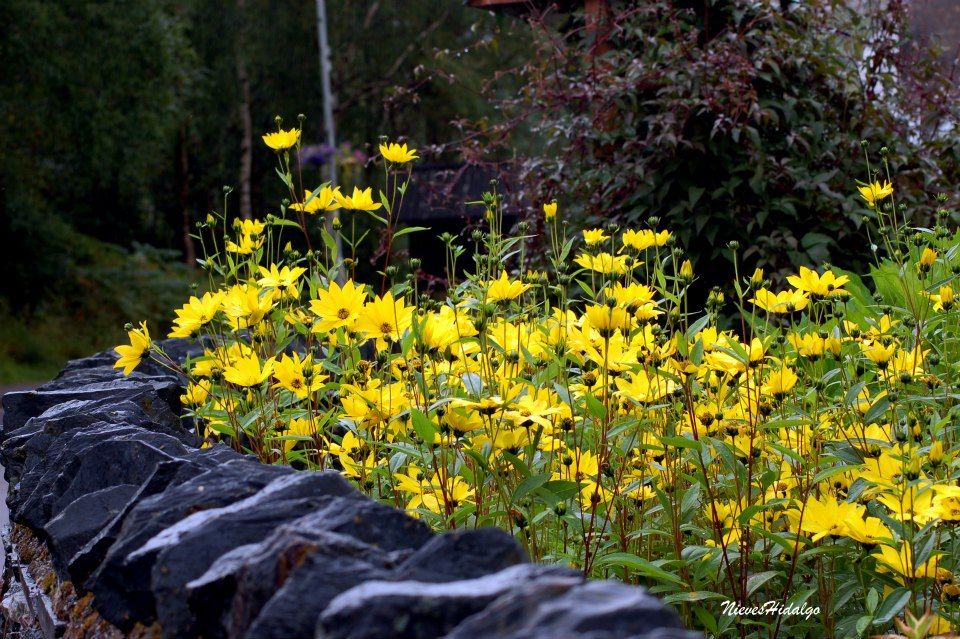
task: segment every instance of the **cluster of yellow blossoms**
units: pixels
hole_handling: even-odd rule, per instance
[[[878,264],[876,297],[855,273],[802,267],[776,292],[761,270],[734,284],[737,330],[722,328],[723,294],[712,291],[704,311],[686,307],[694,271],[668,230],[591,229],[570,238],[559,227],[556,201],[542,207],[552,246],[549,273],[515,272],[503,266],[527,238],[500,235],[496,221],[478,236],[483,255],[474,274],[457,284],[452,270],[444,299],[416,295],[416,281],[386,273],[379,289],[342,276],[342,256],[289,257],[270,234],[288,221],[243,221],[222,239],[222,281],[177,310],[171,337],[200,337],[206,351],[184,365],[190,381],[182,400],[208,440],[221,439],[272,462],[339,470],[371,495],[427,519],[439,528],[496,524],[513,532],[534,557],[644,581],[669,601],[681,603],[687,619],[718,636],[740,632],[710,602],[780,599],[819,607],[819,617],[782,620],[801,635],[850,636],[891,625],[894,616],[931,611],[924,621],[941,632],[958,622],[957,527],[960,523],[956,426],[960,351],[952,285],[960,266],[955,243],[946,232],[915,232],[901,262]],[[291,205],[294,212],[367,211],[375,205],[368,189],[346,197],[325,185]],[[118,351],[127,374],[147,351],[164,356],[142,325]],[[380,151],[393,171],[416,157],[406,146],[384,145]],[[876,211],[893,188],[874,183],[861,196]],[[489,196],[487,220],[498,217],[496,196]],[[275,139],[281,150],[300,138]]]

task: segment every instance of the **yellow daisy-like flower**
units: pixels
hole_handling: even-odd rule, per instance
[[[845,275],[836,276],[833,272],[828,270],[821,275],[807,267],[801,266],[799,270],[799,275],[791,275],[787,277],[788,282],[798,290],[814,296],[824,297],[849,294],[841,287],[849,282],[849,277]]]
[[[408,149],[407,144],[390,143],[388,144],[380,144],[379,149],[382,156],[385,160],[394,164],[404,164],[420,158],[416,154],[416,149]]]
[[[131,344],[117,346],[114,351],[120,356],[113,368],[119,368],[123,369],[123,374],[128,375],[139,365],[143,356],[149,349],[151,345],[151,339],[145,322],[141,322],[139,329],[133,329],[127,332]]]
[[[414,307],[406,305],[403,298],[395,300],[391,292],[387,292],[384,296],[378,297],[366,304],[358,320],[357,329],[379,340],[388,341],[399,341],[411,324]]]
[[[602,229],[591,229],[589,230],[583,230],[584,243],[588,246],[593,246],[609,239]]]
[[[303,202],[295,202],[290,205],[291,209],[308,213],[314,214],[320,211],[333,211],[342,207],[337,200],[337,196],[341,195],[339,187],[332,188],[328,186],[324,186],[315,195],[310,191],[305,191],[304,195]]]
[[[338,192],[334,193],[334,197],[339,206],[347,210],[375,211],[381,208],[382,204],[378,202],[374,202],[372,196],[372,188],[369,187],[361,191],[358,187],[354,187],[353,193],[349,196],[344,196]]]
[[[277,264],[271,264],[269,269],[261,265],[259,269],[261,277],[257,280],[257,284],[262,287],[283,290],[288,296],[292,297],[296,296],[297,292],[296,284],[298,279],[306,272],[306,268],[285,266],[278,270]]]
[[[334,331],[341,327],[348,328],[352,327],[358,319],[364,305],[366,294],[362,286],[357,286],[352,280],[348,280],[342,287],[332,280],[329,287],[318,291],[318,297],[310,302],[311,311],[320,318],[313,328],[314,332],[321,332]]]
[[[667,230],[658,232],[648,229],[643,229],[638,231],[630,230],[625,231],[621,237],[624,246],[632,248],[638,251],[642,251],[652,247],[658,247],[665,246],[673,235]]]
[[[327,375],[317,374],[313,371],[312,356],[308,355],[302,360],[297,352],[291,355],[284,354],[274,365],[272,373],[277,382],[272,388],[283,388],[291,392],[301,399],[305,399],[310,393],[319,390],[327,379]]]
[[[549,221],[553,220],[556,217],[558,209],[558,205],[556,200],[543,204],[543,210],[546,220]]]
[[[938,254],[937,251],[929,247],[925,247],[918,262],[918,270],[922,273],[929,271],[938,258]]]
[[[288,130],[281,130],[271,133],[262,136],[264,143],[273,150],[278,151],[288,149],[294,146],[299,142],[301,135],[301,130],[295,128]]]
[[[197,382],[188,384],[184,394],[181,397],[181,402],[186,405],[193,406],[204,403],[207,399],[212,388],[212,381],[208,379],[199,379]]]
[[[510,281],[505,270],[501,274],[499,278],[488,283],[487,300],[493,302],[515,299],[531,288],[531,285],[517,280]]]
[[[604,252],[596,255],[581,254],[574,260],[577,264],[586,269],[605,274],[623,274],[627,272],[627,255],[615,256]],[[643,262],[634,262],[633,266],[639,266]]]
[[[771,373],[761,387],[761,393],[765,395],[781,398],[787,394],[795,385],[798,380],[797,376],[791,368],[785,366]]]
[[[258,236],[262,234],[266,226],[262,220],[248,219],[244,219],[239,224],[239,229],[242,234],[247,235]]]
[[[174,321],[174,329],[167,335],[171,338],[185,338],[190,336],[201,327],[212,320],[216,314],[221,309],[224,296],[223,292],[211,293],[207,292],[200,299],[192,295],[187,304],[175,311],[177,317]]]
[[[270,376],[274,365],[274,358],[270,358],[261,364],[257,354],[253,353],[248,356],[238,358],[224,369],[224,379],[233,384],[244,387],[250,387],[260,384]]]
[[[316,424],[311,424],[310,420],[306,418],[295,418],[286,424],[286,428],[278,434],[283,438],[282,442],[286,453],[289,453],[297,444],[299,440],[304,440],[316,436]]]
[[[263,239],[252,234],[241,234],[238,244],[228,239],[226,243],[226,250],[241,255],[247,255],[252,253],[263,245]]]
[[[892,185],[888,180],[883,183],[878,181],[860,186],[858,188],[860,195],[866,203],[869,208],[874,208],[877,202],[886,198],[893,194],[894,189]]]
[[[678,387],[674,381],[656,374],[650,375],[642,370],[631,374],[629,382],[622,377],[617,377],[615,381],[619,394],[639,403],[650,403],[664,399]]]
[[[939,288],[938,294],[929,294],[928,296],[930,300],[934,302],[934,310],[939,311],[948,311],[953,308],[955,297],[955,293],[952,287],[953,286],[945,285]]]
[[[750,301],[762,310],[775,314],[787,314],[802,310],[807,307],[809,300],[805,292],[800,290],[786,291],[782,291],[778,293],[774,293],[761,287]]]

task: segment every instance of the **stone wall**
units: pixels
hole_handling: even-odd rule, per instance
[[[635,639],[691,639],[697,636],[681,629],[676,613],[640,588],[611,581],[586,581],[572,570],[528,563],[521,548],[507,533],[494,529],[466,530],[436,535],[417,519],[363,496],[336,472],[298,472],[286,467],[263,465],[222,445],[201,449],[189,424],[181,423],[179,400],[183,379],[149,362],[125,379],[113,368],[114,354],[104,353],[70,363],[57,378],[37,390],[4,395],[0,456],[10,488],[8,502],[14,526],[4,537],[8,560],[4,584],[5,636],[271,638],[382,639],[386,638]],[[183,342],[167,342],[164,350],[185,357],[190,347]]]

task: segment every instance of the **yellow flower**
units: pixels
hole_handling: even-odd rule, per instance
[[[297,293],[296,282],[307,270],[302,267],[294,267],[284,266],[279,270],[276,264],[271,264],[269,269],[261,265],[259,269],[261,276],[257,281],[258,285],[265,288],[284,290],[288,296],[294,297]]]
[[[305,399],[311,392],[315,392],[321,388],[328,376],[314,373],[312,363],[312,356],[308,355],[302,360],[297,352],[290,355],[285,354],[275,363],[272,373],[277,382],[272,388],[283,388],[291,392],[301,399]]]
[[[799,335],[795,333],[788,334],[788,340],[796,349],[799,356],[812,358],[821,356],[828,352],[836,356],[840,355],[841,347],[841,343],[839,339],[832,336],[822,337],[817,334],[813,334]]]
[[[589,230],[583,230],[583,235],[586,246],[593,246],[609,239],[602,229],[593,229]]]
[[[879,342],[875,342],[862,348],[863,352],[866,357],[877,365],[882,367],[889,363],[889,362],[896,352],[898,346],[894,341],[886,346]]]
[[[195,383],[188,384],[184,394],[181,397],[181,402],[186,405],[194,406],[204,403],[208,398],[212,385],[212,381],[208,379],[201,379]]]
[[[610,337],[617,329],[627,331],[631,328],[632,318],[625,309],[616,306],[611,308],[604,305],[590,305],[585,310],[586,318],[590,326],[599,332],[601,336]]]
[[[936,518],[953,524],[960,523],[960,486],[952,485],[938,485],[933,488],[936,494],[931,507],[927,514],[930,518]],[[934,454],[931,450],[931,460]],[[942,448],[940,454],[942,457]]]
[[[803,291],[798,290],[786,291],[782,291],[776,294],[764,288],[762,288],[756,291],[755,297],[749,300],[754,304],[763,310],[775,314],[789,314],[806,308],[810,300]]]
[[[864,200],[869,208],[874,208],[877,202],[893,194],[894,189],[890,182],[886,181],[882,184],[878,181],[858,187],[860,195]]]
[[[274,296],[270,294],[264,294],[256,285],[234,285],[223,298],[223,311],[230,318],[232,327],[239,329],[250,327],[260,322],[273,307],[274,303]]]
[[[681,280],[688,282],[692,281],[694,275],[693,266],[691,260],[687,259],[681,265],[679,272],[679,276]]]
[[[487,300],[491,302],[510,300],[515,299],[531,288],[531,285],[522,282],[518,280],[512,281],[508,278],[506,271],[504,269],[498,279],[488,282],[487,296]]]
[[[120,345],[115,348],[115,352],[120,356],[114,365],[114,368],[123,368],[123,375],[128,375],[139,365],[144,354],[150,349],[151,343],[151,339],[145,322],[140,322],[140,329],[132,329],[128,331],[128,336],[130,341],[130,345]]]
[[[799,270],[799,275],[791,275],[787,277],[788,282],[799,291],[822,297],[849,294],[840,287],[849,282],[849,277],[845,275],[835,276],[833,272],[828,270],[821,275],[807,267],[801,266]]]
[[[375,203],[372,198],[372,188],[369,187],[361,191],[358,187],[354,187],[352,195],[348,196],[341,195],[338,191],[334,193],[334,197],[339,206],[347,210],[375,211],[381,208],[382,204],[378,202]]]
[[[955,293],[952,287],[948,285],[945,285],[940,287],[938,294],[930,294],[929,297],[934,303],[934,310],[941,311],[948,311],[952,309],[954,304]]]
[[[815,542],[827,536],[842,536],[847,534],[848,528],[847,520],[851,515],[859,517],[858,505],[845,502],[839,502],[828,496],[824,496],[820,499],[807,499],[800,522],[800,530],[812,534],[812,540]],[[791,511],[791,518],[797,520],[802,514],[798,511]]]
[[[238,358],[229,365],[224,371],[224,378],[229,382],[242,387],[248,387],[260,384],[270,376],[274,365],[274,358],[269,358],[262,365],[257,355],[253,353],[248,356]]]
[[[615,256],[604,252],[596,255],[591,255],[584,253],[580,254],[575,260],[576,263],[586,269],[605,274],[622,274],[626,273],[628,268],[626,262],[628,255]],[[639,266],[641,262],[634,262],[633,266]]]
[[[251,234],[242,234],[239,239],[239,244],[229,240],[226,243],[226,251],[233,252],[242,255],[250,254],[261,247],[263,243],[263,239]]]
[[[240,233],[247,235],[258,236],[262,234],[265,228],[265,224],[262,220],[244,219],[239,224]]]
[[[930,270],[930,269],[938,258],[938,252],[929,247],[925,247],[918,262],[918,269],[921,273],[925,273]]]
[[[795,385],[798,380],[798,378],[791,368],[784,366],[771,373],[761,387],[761,393],[778,398],[784,397]]]
[[[390,144],[380,144],[379,149],[381,154],[386,161],[396,164],[403,164],[420,158],[416,154],[416,149],[408,149],[406,144],[388,143]]]
[[[673,235],[667,230],[656,232],[649,229],[644,229],[639,231],[629,230],[625,231],[622,236],[622,241],[625,246],[641,251],[653,247],[665,246]]]
[[[554,219],[557,213],[558,207],[557,201],[555,200],[543,204],[543,210],[545,217],[545,219],[549,221]]]
[[[891,573],[903,583],[904,578],[914,579],[927,577],[932,578],[936,577],[939,553],[935,552],[924,562],[918,565],[915,560],[910,543],[906,540],[901,542],[899,549],[884,545],[871,555],[877,559],[877,569],[882,572]]]
[[[261,136],[264,142],[268,147],[277,151],[288,149],[294,146],[299,142],[301,135],[301,131],[294,128],[286,131],[282,130]]]
[[[172,338],[185,338],[190,336],[201,327],[212,320],[221,307],[224,296],[223,292],[211,293],[207,292],[200,299],[192,295],[187,304],[175,311],[177,317],[174,321],[175,328],[167,336]]]
[[[286,428],[280,433],[285,451],[288,453],[294,448],[299,441],[304,441],[315,436],[316,432],[316,424],[311,424],[310,420],[306,418],[295,418],[286,424]]]
[[[333,211],[342,207],[337,200],[339,195],[341,196],[339,187],[332,188],[328,186],[324,186],[314,195],[309,191],[305,191],[303,203],[295,202],[290,205],[291,209],[313,214],[322,211]]]
[[[642,370],[630,375],[630,382],[619,376],[614,380],[620,394],[639,403],[649,403],[663,399],[676,389],[676,382],[655,374],[650,376]]]
[[[404,298],[395,300],[391,292],[387,292],[384,296],[376,298],[365,305],[357,323],[357,329],[379,340],[390,341],[400,341],[405,331],[410,327],[414,308],[405,304]]]
[[[319,290],[317,299],[310,301],[310,310],[320,318],[319,322],[314,326],[314,331],[322,332],[333,331],[342,327],[350,328],[357,320],[363,307],[366,296],[362,286],[357,286],[352,280],[348,280],[342,287],[332,280],[328,288]]]

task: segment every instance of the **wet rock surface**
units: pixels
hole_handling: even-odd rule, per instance
[[[364,497],[336,472],[307,473],[280,466],[265,466],[222,445],[201,449],[192,425],[179,419],[183,378],[149,361],[128,378],[112,367],[117,356],[106,352],[69,363],[55,379],[33,391],[4,394],[0,455],[11,489],[7,500],[21,537],[42,550],[47,573],[35,578],[56,593],[69,592],[71,604],[58,610],[67,617],[82,609],[84,618],[66,620],[68,636],[285,639],[294,637],[341,638],[684,639],[697,636],[681,629],[676,614],[642,589],[613,582],[586,582],[579,574],[563,568],[531,565],[515,539],[500,530],[486,529],[433,534],[420,520]],[[169,339],[162,344],[166,352],[181,360],[201,353],[200,346]],[[2,594],[14,609],[20,592],[9,584]]]

